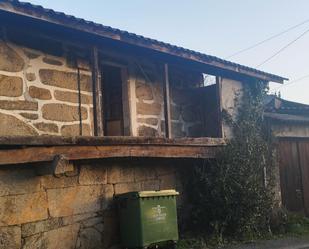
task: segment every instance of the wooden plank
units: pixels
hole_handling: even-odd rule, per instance
[[[167,138],[171,138],[172,137],[171,124],[171,119],[170,102],[170,98],[169,79],[169,72],[168,65],[166,62],[164,65],[164,81],[163,85],[164,99],[164,108],[165,126],[165,134]]]
[[[94,118],[93,116],[94,128],[94,135],[97,136],[102,136],[104,135],[103,122],[103,108],[102,89],[101,78],[99,66],[98,50],[96,46],[93,46],[91,50],[92,58],[92,69],[93,91],[93,112]]]
[[[81,136],[83,135],[83,131],[82,128],[83,130],[82,119],[82,113],[81,109],[82,109],[81,103],[82,105],[81,94],[81,90],[80,73],[80,69],[77,65],[77,76],[78,80],[77,81],[78,85],[77,83],[78,89],[78,105],[79,121],[79,135]],[[75,63],[77,64],[78,64],[79,63]]]
[[[104,158],[113,158],[136,157],[143,158],[141,157],[160,158],[214,158],[220,147],[213,147],[198,146],[194,147],[186,146],[181,147],[173,145],[168,146],[148,145],[122,145],[112,146],[108,145],[106,146],[63,146],[41,147],[32,147],[16,149],[0,150],[0,165],[18,164],[34,162],[39,162],[52,161],[56,155],[60,155],[69,160],[99,159]]]
[[[219,137],[223,137],[223,127],[222,110],[222,82],[221,80],[222,78],[218,76],[216,76],[216,86],[217,92],[216,90],[217,102],[218,121],[219,129],[218,135]]]
[[[128,71],[126,67],[122,67],[124,68],[121,68],[122,88],[122,98],[123,108],[122,106],[123,112],[123,131],[125,136],[129,136],[132,135],[131,122],[131,118],[130,107],[131,103],[130,98],[129,84],[128,77]]]
[[[6,27],[1,25],[0,28],[0,37],[3,39],[7,39],[6,31]]]
[[[304,140],[298,142],[299,148],[300,166],[301,172],[302,186],[303,194],[304,206],[305,212],[308,217],[309,213],[309,141],[304,141]]]
[[[72,145],[70,146],[85,145],[93,146],[100,145],[118,145],[122,144],[127,145],[140,145],[147,144],[160,145],[165,146],[163,145],[196,146],[222,146],[226,144],[225,139],[219,138],[210,138],[206,137],[198,138],[177,138],[171,139],[156,137],[135,137],[123,136],[105,137],[83,136],[72,137],[56,136],[51,136],[48,135],[44,136],[4,136],[0,137],[0,147],[5,148],[9,146],[49,146]]]
[[[299,163],[298,156],[297,142],[291,141],[280,140],[279,145],[279,158],[280,174],[280,178],[282,201],[283,205],[290,211],[297,212],[303,212],[303,202],[302,193],[301,176]]]

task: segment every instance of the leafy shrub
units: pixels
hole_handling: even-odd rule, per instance
[[[189,225],[190,230],[201,232],[207,232],[216,236],[220,242],[224,236],[237,236],[240,238],[254,238],[270,232],[270,216],[273,203],[272,185],[273,173],[272,167],[273,163],[273,154],[271,146],[271,138],[264,127],[263,116],[263,99],[266,93],[266,86],[263,82],[250,82],[245,86],[241,100],[238,99],[239,107],[236,120],[226,114],[225,119],[232,128],[234,137],[228,143],[217,156],[217,160],[210,160],[206,161],[201,165],[196,165],[190,174],[186,172],[188,200],[191,205]]]
[[[180,240],[177,244],[177,249],[207,249],[206,243],[203,239],[199,238],[201,239],[184,239]]]
[[[309,218],[304,216],[303,214],[295,214],[289,213],[287,216],[286,229],[286,233],[296,235],[308,235],[309,233]]]

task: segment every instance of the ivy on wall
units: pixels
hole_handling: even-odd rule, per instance
[[[217,236],[220,241],[226,236],[231,236],[241,238],[247,238],[258,237],[270,232],[270,217],[273,206],[273,169],[274,161],[270,135],[264,127],[263,116],[263,100],[267,90],[267,85],[263,82],[254,81],[244,84],[242,97],[237,97],[238,109],[235,119],[224,112],[224,117],[226,121],[231,127],[233,131],[233,137],[218,155],[216,160],[210,161],[205,161],[200,165],[196,165],[190,173],[186,172],[188,200],[190,204],[190,218],[187,222],[187,227],[192,231],[200,231]]]

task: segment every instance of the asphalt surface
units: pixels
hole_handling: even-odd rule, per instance
[[[309,237],[305,238],[287,238],[275,240],[260,241],[258,242],[248,243],[240,245],[234,246],[236,245],[230,246],[226,246],[221,249],[309,249]]]

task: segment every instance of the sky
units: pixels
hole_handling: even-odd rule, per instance
[[[110,26],[121,29],[208,54],[224,58],[240,50],[248,47],[304,21],[309,19],[309,0],[303,0],[232,0],[129,0],[73,0],[27,0],[32,3],[80,17]],[[282,97],[289,100],[309,104],[309,31],[272,59],[257,69],[289,78],[290,82],[286,81],[286,86],[273,83],[270,84],[270,92],[280,91]],[[228,59],[251,67],[255,67],[301,35],[309,28],[309,20],[308,22],[260,46],[234,57]]]

